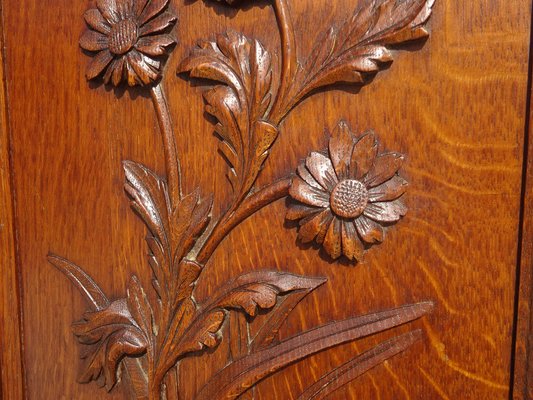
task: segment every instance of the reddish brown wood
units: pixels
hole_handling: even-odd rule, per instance
[[[378,143],[374,132],[369,132],[357,138],[343,120],[332,133],[327,152],[312,152],[298,168],[298,176],[293,179],[289,194],[296,202],[290,205],[286,218],[292,221],[299,221],[299,239],[304,243],[315,242],[323,246],[329,256],[337,260],[342,254],[350,260],[362,260],[365,249],[384,240],[384,227],[393,224],[406,214],[407,209],[401,198],[407,188],[407,182],[397,174],[405,158],[402,154],[394,153],[378,154]]]
[[[13,201],[12,172],[10,163],[8,102],[6,82],[4,51],[4,34],[3,1],[0,5],[0,261],[0,268],[1,272],[0,287],[0,398],[9,399],[22,399],[24,382],[23,373],[21,328],[19,277],[16,258],[16,239]]]
[[[207,229],[211,217],[212,199],[201,200],[197,190],[186,196],[182,195],[175,136],[166,99],[157,80],[161,75],[160,65],[148,56],[167,56],[166,47],[174,42],[169,35],[152,35],[169,27],[176,18],[166,10],[169,0],[109,1],[99,0],[96,8],[85,12],[86,23],[93,29],[85,32],[79,41],[82,49],[98,52],[88,66],[87,79],[103,75],[104,83],[120,84],[126,75],[129,86],[153,84],[150,91],[162,134],[167,178],[163,178],[137,162],[123,162],[127,181],[125,189],[132,199],[132,207],[147,225],[154,293],[149,297],[135,274],[129,283],[126,297],[110,302],[91,278],[76,265],[53,255],[48,259],[74,283],[92,308],[73,329],[80,342],[89,347],[81,354],[85,362],[80,378],[80,382],[100,381],[110,391],[118,381],[120,364],[124,358],[138,358],[142,363],[125,363],[126,376],[133,385],[135,398],[146,397],[156,400],[180,389],[169,387],[168,372],[186,357],[218,346],[228,311],[239,310],[254,318],[260,308],[274,314],[259,329],[252,342],[247,323],[232,332],[231,344],[241,342],[227,367],[209,381],[199,394],[200,398],[227,398],[239,396],[268,375],[316,352],[381,331],[422,316],[429,308],[424,304],[419,311],[403,308],[390,322],[385,319],[362,324],[357,317],[353,319],[354,327],[346,328],[343,323],[334,323],[302,334],[289,341],[268,347],[288,315],[300,300],[325,281],[276,272],[258,272],[242,275],[220,287],[206,304],[195,305],[194,289],[204,266],[227,233],[258,207],[270,204],[288,189],[281,180],[254,194],[254,185],[278,133],[278,124],[304,95],[321,86],[337,82],[354,73],[362,83],[362,73],[377,71],[377,60],[388,61],[375,54],[388,53],[386,45],[420,37],[416,32],[429,16],[432,4],[423,0],[414,0],[399,4],[389,0],[380,4],[373,2],[357,11],[343,33],[333,40],[331,54],[323,61],[320,53],[310,55],[311,65],[323,65],[315,73],[310,66],[306,74],[317,76],[317,82],[298,81],[296,43],[289,10],[285,1],[277,1],[274,5],[280,28],[282,49],[282,72],[279,84],[273,82],[270,55],[260,43],[235,32],[219,35],[216,42],[203,42],[181,66],[180,71],[190,71],[193,76],[222,81],[226,86],[219,86],[205,93],[206,110],[218,119],[217,132],[222,139],[220,150],[230,165],[229,177],[234,193],[233,203],[212,229]],[[349,259],[361,259],[363,247],[358,235],[368,244],[382,240],[383,230],[375,221],[391,224],[405,214],[405,207],[399,198],[404,192],[407,183],[395,175],[404,157],[392,153],[378,156],[374,134],[369,134],[357,141],[343,122],[330,140],[329,157],[313,152],[291,183],[290,195],[306,204],[304,213],[299,206],[296,218],[315,219],[315,205],[331,216],[329,222],[302,224],[302,231],[313,225],[315,235],[307,234],[311,240],[321,231],[325,248],[334,260],[344,253]],[[275,114],[287,96],[295,98],[279,117]],[[350,58],[350,73],[336,71],[346,63],[346,53]],[[271,89],[278,86],[277,95],[271,110]],[[284,301],[292,292],[301,292],[294,301]],[[336,53],[336,40],[346,41]],[[296,87],[297,95],[289,94]]]
[[[529,108],[526,113],[524,155],[526,156],[523,183],[521,237],[517,279],[518,279],[516,341],[514,349],[514,374],[512,378],[513,392],[513,400],[525,400],[533,398],[533,138],[532,133],[533,125],[532,100],[533,90],[532,86],[533,78],[533,52],[529,62],[529,93],[528,102]],[[532,36],[533,41],[533,29]]]
[[[296,275],[327,276],[328,282],[299,302],[278,333],[280,342],[328,322],[429,298],[439,299],[434,315],[414,323],[428,333],[429,340],[342,387],[333,396],[340,398],[430,398],[503,399],[508,397],[514,275],[516,271],[525,82],[530,18],[523,2],[492,0],[458,2],[443,0],[435,3],[429,43],[410,46],[416,53],[394,53],[397,63],[359,91],[337,83],[331,91],[305,97],[298,108],[286,117],[256,185],[275,199],[288,190],[278,178],[289,176],[310,151],[328,147],[324,127],[333,128],[341,118],[348,120],[356,133],[375,128],[383,144],[408,156],[401,173],[411,184],[404,197],[410,213],[389,233],[384,244],[371,249],[357,268],[348,268],[303,246],[295,247],[296,230],[284,227],[285,204],[282,200],[258,211],[252,207],[238,216],[244,218],[257,211],[252,218],[238,225],[227,221],[210,251],[209,260],[197,284],[196,298],[201,305],[224,283],[264,266]],[[9,1],[5,9],[7,76],[12,126],[12,151],[20,268],[23,292],[27,397],[93,399],[102,395],[96,385],[77,385],[78,349],[68,325],[81,316],[86,306],[77,292],[47,264],[43,256],[52,250],[82,264],[110,299],[124,298],[132,274],[136,274],[149,295],[151,274],[145,261],[144,228],[129,210],[122,188],[121,160],[137,160],[159,176],[169,178],[149,91],[137,87],[125,90],[84,83],[84,67],[91,56],[76,49],[76,42],[85,27],[81,18],[88,4],[57,1],[46,3],[29,0],[23,8]],[[181,18],[175,34],[180,40],[163,71],[169,118],[174,124],[183,175],[181,181],[183,193],[193,193],[196,187],[214,195],[212,215],[215,221],[228,210],[235,199],[224,178],[225,162],[216,156],[217,142],[211,135],[213,121],[204,119],[200,88],[174,76],[179,63],[200,38],[212,38],[230,29],[260,41],[272,54],[272,80],[281,78],[280,37],[273,21],[286,5],[293,17],[294,41],[287,35],[285,43],[298,43],[297,57],[304,61],[329,25],[341,26],[357,1],[339,0],[324,5],[302,0],[269,4],[262,2],[234,2],[235,8],[208,0],[170,5]],[[387,333],[309,357],[304,365],[294,365],[257,384],[255,399],[295,398],[322,375],[390,337]],[[223,369],[231,349],[236,358],[246,353],[240,340],[226,340],[215,351],[182,360],[179,373],[172,371],[165,380],[169,387],[178,387],[182,398],[190,398],[207,383],[211,373]],[[124,379],[107,398],[126,398]],[[245,317],[232,323],[233,331],[247,331]],[[247,197],[252,205],[264,205],[264,198]],[[278,181],[280,191],[270,191],[269,183]],[[194,246],[191,254],[197,255],[205,242]],[[257,322],[273,314],[258,313]]]

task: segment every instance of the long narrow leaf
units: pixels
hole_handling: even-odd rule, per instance
[[[402,352],[422,338],[422,330],[415,330],[382,343],[365,352],[353,359],[325,375],[303,393],[297,400],[321,400],[326,398],[331,394],[343,386],[349,383],[366,372],[394,356]]]
[[[109,301],[103,292],[93,280],[90,276],[85,273],[82,269],[73,263],[61,257],[51,254],[47,257],[49,262],[69,278],[69,279],[80,292],[95,312],[105,308],[109,305]]]
[[[252,354],[230,364],[210,380],[199,392],[195,400],[209,400],[215,397],[221,399],[234,399],[265,377],[287,366],[292,363],[324,350],[401,325],[419,318],[432,310],[433,302],[423,302],[416,304],[404,306],[399,308],[353,318],[316,328],[289,339],[269,348]]]

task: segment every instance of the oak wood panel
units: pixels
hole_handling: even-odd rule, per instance
[[[4,31],[2,13],[3,1],[0,5],[0,261],[0,269],[2,273],[0,281],[0,398],[11,399],[21,399],[23,395],[23,379],[21,339],[18,277],[15,247],[15,233],[14,214],[11,179],[11,170],[9,152],[9,138],[8,105],[6,93],[4,47]]]
[[[513,399],[522,400],[533,398],[533,321],[532,317],[533,313],[533,142],[531,134],[533,118],[531,99],[533,93],[532,89],[533,53],[530,52],[529,69],[528,106],[526,113],[524,154],[525,159],[522,213],[522,235],[519,250],[521,251],[517,274],[518,279],[517,286],[517,304],[516,341],[514,350],[513,387]]]
[[[307,99],[287,120],[261,179],[263,183],[293,171],[309,151],[326,147],[325,127],[333,128],[342,117],[359,130],[374,128],[387,149],[398,149],[410,157],[405,173],[411,183],[408,215],[388,237],[385,243],[369,252],[365,262],[354,268],[318,257],[313,247],[297,247],[295,228],[284,222],[284,200],[256,215],[227,238],[212,260],[201,283],[201,298],[235,274],[266,267],[328,278],[329,282],[301,305],[281,333],[285,337],[331,320],[420,300],[436,299],[439,307],[430,319],[417,325],[425,329],[430,339],[336,393],[337,398],[505,398],[508,392],[514,283],[520,197],[523,112],[525,106],[529,18],[521,1],[486,0],[461,4],[442,0],[436,3],[430,41],[416,53],[402,52],[391,67],[360,91],[347,87]],[[163,172],[163,160],[156,121],[147,98],[135,90],[112,90],[86,83],[83,75],[87,58],[76,45],[84,26],[81,16],[87,5],[83,3],[26,1],[24,8],[12,3],[6,5],[8,75],[14,136],[13,152],[24,301],[25,356],[29,398],[95,398],[96,385],[76,385],[77,349],[69,327],[85,308],[78,294],[44,259],[51,250],[85,266],[106,292],[120,297],[132,272],[148,283],[142,224],[132,215],[122,189],[124,178],[120,165],[122,159],[138,160]],[[224,174],[227,165],[216,154],[217,141],[212,135],[213,127],[203,114],[202,88],[174,75],[177,65],[199,38],[208,38],[229,28],[257,37],[274,52],[280,42],[268,2],[259,2],[260,7],[232,9],[212,2],[173,3],[180,15],[179,44],[169,62],[165,85],[178,131],[178,143],[187,193],[199,185],[204,193],[215,192],[215,215],[227,202],[230,192]],[[259,398],[293,398],[328,369],[340,364],[373,343],[369,340],[361,346],[347,345],[284,371],[259,387]],[[291,2],[302,52],[308,51],[318,32],[306,29],[317,20],[326,27],[354,8],[353,1],[339,0],[325,8],[317,3],[300,0]],[[185,367],[197,371],[195,379],[183,387],[189,396],[204,383],[210,370],[224,362],[214,354],[187,361]],[[21,37],[33,44],[30,51],[18,44]],[[108,398],[122,398],[121,388]]]

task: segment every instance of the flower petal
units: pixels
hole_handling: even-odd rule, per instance
[[[361,237],[365,242],[370,244],[382,242],[384,237],[384,233],[382,227],[377,223],[362,215],[355,220],[355,225]]]
[[[142,81],[133,68],[128,58],[125,63],[126,71],[126,75],[127,81],[129,86],[142,85]]]
[[[168,4],[169,0],[150,0],[142,12],[139,18],[139,21],[142,25],[148,21],[156,15],[163,10],[164,7]]]
[[[300,204],[289,204],[287,212],[285,218],[292,221],[298,220],[307,217],[316,213],[323,210],[323,208],[311,207],[306,205]]]
[[[125,61],[123,56],[119,58],[114,60],[113,61],[108,68],[104,76],[104,82],[107,84],[111,82],[114,86],[118,86],[122,81],[124,74],[124,67]]]
[[[377,154],[378,144],[375,135],[373,131],[368,131],[365,135],[361,137],[355,145],[351,156],[350,167],[350,177],[359,181],[370,169],[374,163]]]
[[[327,209],[317,214],[304,219],[300,221],[300,228],[298,234],[298,236],[302,243],[308,243],[314,240],[321,232],[326,230],[330,223],[332,218],[332,213]]]
[[[397,173],[398,170],[401,166],[404,160],[404,156],[398,153],[388,153],[377,157],[375,164],[371,170],[364,179],[364,183],[369,187],[375,187],[388,180]]]
[[[341,121],[335,129],[329,142],[329,150],[330,158],[333,164],[336,174],[339,179],[345,179],[348,175],[350,160],[354,146],[353,138],[349,128],[345,121]]]
[[[304,181],[299,177],[294,177],[289,191],[290,196],[295,199],[305,204],[313,206],[322,207],[329,207],[329,194],[323,190],[315,188],[311,186]]]
[[[105,35],[95,31],[91,30],[86,30],[80,38],[79,43],[80,47],[85,50],[92,51],[99,51],[108,48],[108,37]]]
[[[369,197],[369,202],[389,201],[394,200],[398,198],[404,194],[408,186],[408,182],[399,176],[395,175],[389,180],[378,186],[373,188],[368,191]]]
[[[306,159],[306,165],[308,169],[312,175],[321,186],[325,189],[329,191],[333,190],[334,187],[338,181],[331,161],[328,157],[321,153],[316,152],[312,152]]]
[[[353,221],[342,221],[342,251],[345,256],[350,260],[361,260],[363,256],[364,252],[364,245],[360,240],[358,236]]]
[[[159,75],[150,64],[144,61],[147,57],[138,52],[134,51],[130,51],[127,56],[130,64],[142,83],[148,84],[157,79]]]
[[[136,17],[135,12],[135,0],[118,0],[117,3],[117,9],[119,16],[121,20],[127,18]]]
[[[135,14],[136,16],[140,16],[145,7],[148,2],[148,0],[136,0],[135,3]]]
[[[175,41],[171,36],[167,35],[158,35],[154,36],[149,36],[140,38],[135,46],[137,50],[149,55],[154,56],[159,56],[165,54],[166,47],[174,43]]]
[[[331,212],[328,212],[326,216],[324,217],[324,221],[321,226],[320,230],[315,239],[316,243],[321,244],[323,244],[327,231],[334,218],[335,218]]]
[[[101,33],[108,34],[111,30],[111,28],[107,21],[104,18],[101,13],[98,9],[88,9],[84,14],[84,18],[87,24],[93,29]]]
[[[333,218],[333,220],[329,227],[325,236],[323,246],[326,251],[333,260],[339,258],[342,253],[342,243],[341,239],[342,231],[342,222],[337,218]]]
[[[111,81],[111,77],[115,67],[117,61],[115,58],[109,65],[106,70],[104,74],[103,79],[104,83],[107,84]]]
[[[141,27],[140,30],[140,36],[142,36],[153,33],[158,32],[165,29],[171,25],[177,20],[177,16],[169,12],[165,12],[160,15]]]
[[[120,19],[117,6],[117,1],[121,0],[97,0],[96,4],[98,9],[107,21],[112,24],[117,23]]]
[[[300,164],[297,169],[298,175],[307,183],[311,186],[318,189],[323,189],[321,185],[316,181],[310,173],[306,166],[304,164]]]
[[[109,50],[105,49],[94,56],[87,66],[86,75],[87,79],[92,79],[96,77],[106,68],[113,58]]]
[[[393,222],[397,221],[406,214],[407,208],[404,203],[400,200],[396,200],[392,202],[386,202],[372,203],[368,204],[364,211],[364,215],[376,221],[381,222]]]

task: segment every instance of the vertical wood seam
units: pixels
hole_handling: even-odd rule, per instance
[[[509,399],[514,400],[527,400],[529,383],[532,374],[531,367],[532,350],[530,337],[533,328],[531,314],[533,310],[533,276],[531,271],[533,256],[531,249],[526,245],[533,242],[533,215],[531,215],[533,208],[533,160],[531,160],[533,153],[530,148],[533,144],[531,140],[532,116],[531,110],[533,74],[533,4],[530,3],[530,14],[531,18],[528,69],[528,77],[524,129],[522,188],[520,202],[520,223],[518,235],[516,279],[515,284],[515,300],[513,320]],[[520,354],[521,350],[525,354]]]
[[[7,85],[4,26],[4,14],[3,1],[0,1],[0,74],[1,78],[0,87],[0,118],[1,122],[0,131],[0,169],[0,186],[7,195],[3,196],[4,200],[0,200],[0,211],[5,212],[4,216],[0,216],[5,222],[0,228],[6,229],[4,235],[0,230],[0,251],[3,255],[2,278],[0,282],[0,286],[3,293],[0,307],[1,315],[0,344],[2,349],[0,357],[0,383],[2,398],[8,400],[25,399],[23,357],[22,316],[19,261],[18,257],[15,208],[16,201],[13,171],[12,166],[11,137],[9,118],[9,110]]]

